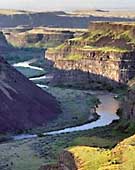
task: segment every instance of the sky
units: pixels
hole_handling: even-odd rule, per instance
[[[50,10],[70,10],[89,9],[133,9],[131,10],[135,9],[135,0],[0,0],[0,8],[3,9],[13,9],[32,10],[39,10],[43,11]]]

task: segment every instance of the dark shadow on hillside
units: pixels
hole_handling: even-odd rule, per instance
[[[86,89],[103,90],[108,90],[110,91],[118,87],[120,87],[127,86],[123,83],[121,83],[108,78],[109,77],[102,76],[104,75],[99,75],[88,72],[86,72],[79,70],[63,70],[57,69],[53,67],[53,62],[49,61],[48,62],[52,68],[53,69],[52,73],[53,75],[53,79],[51,79],[49,85],[56,86],[66,87],[71,88]]]

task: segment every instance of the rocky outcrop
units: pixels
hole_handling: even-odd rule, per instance
[[[60,109],[56,99],[46,92],[42,90],[38,87],[32,82],[30,81],[6,62],[1,56],[0,59],[0,104],[1,102],[0,111],[0,132],[18,131],[35,127],[45,125],[49,119],[50,120],[54,118],[60,113]]]
[[[132,40],[135,38],[134,33],[135,28],[134,24],[121,24],[115,23],[117,24],[105,23],[94,23],[89,27],[89,32],[78,38],[66,41],[63,45],[54,49],[49,50],[46,54],[46,58],[54,62],[54,66],[59,70],[59,76],[57,73],[54,78],[59,82],[67,83],[72,82],[80,83],[82,82],[88,86],[94,82],[96,82],[99,84],[108,84],[112,86],[126,84],[128,80],[134,77],[135,73],[135,45]],[[128,34],[125,34],[125,31],[128,31]],[[132,35],[131,40],[129,37]],[[116,25],[116,30],[114,29]]]
[[[130,23],[126,22],[122,23],[123,22],[111,22],[113,23],[109,22],[103,22],[99,21],[101,22],[93,22],[93,23],[89,25],[88,29],[91,31],[98,29],[106,31],[105,30],[109,31],[107,30],[114,30],[116,32],[131,31],[133,34],[135,31],[135,27],[134,23]]]
[[[135,121],[135,90],[128,90],[127,95],[126,95],[122,104],[122,115],[121,113],[122,118],[133,121],[134,119]]]
[[[53,60],[55,64],[53,65],[57,68],[63,70],[68,70],[66,71],[73,70],[79,70],[85,72],[89,74],[90,77],[91,74],[99,75],[99,76],[108,78],[113,81],[113,80],[119,83],[125,83],[131,78],[135,75],[135,70],[134,66],[135,62],[134,63],[135,52],[124,52],[126,53],[111,52],[91,51],[92,50],[86,51],[81,50],[79,51],[75,51],[75,54],[83,56],[81,57],[83,58],[78,60],[60,59],[59,57],[66,55],[60,53],[58,57],[54,53],[51,57],[51,55],[47,53],[46,55],[47,59]]]
[[[130,120],[131,121],[135,121],[135,80],[134,78],[132,79],[128,82],[128,89],[124,98],[123,97],[123,102],[121,104],[121,111],[120,116],[124,119]]]
[[[49,165],[41,166],[39,170],[77,170],[76,164],[74,158],[74,157],[72,153],[65,150],[60,154],[58,161],[58,164],[56,165]]]

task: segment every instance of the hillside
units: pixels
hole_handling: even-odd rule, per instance
[[[77,169],[82,170],[134,170],[135,166],[135,135],[131,137],[126,139],[118,144],[115,148],[111,150],[107,150],[99,148],[95,148],[84,146],[79,146],[70,148],[69,151],[70,152],[72,153],[76,164]]]
[[[91,132],[93,131],[89,131],[88,137],[84,136],[82,137],[83,139],[79,145],[79,141],[78,140],[78,145],[74,143],[75,144],[69,144],[73,146],[69,146],[59,153],[58,161],[57,164],[51,164],[51,163],[40,167],[39,170],[47,170],[45,169],[52,170],[134,170],[135,164],[135,135],[132,136],[125,139],[119,139],[119,141],[117,141],[117,145],[113,146],[113,148],[109,149],[108,147],[106,148],[103,146],[107,141],[109,138],[112,140],[110,141],[111,143],[114,138],[110,138],[110,136],[106,138],[105,137],[106,134],[104,133],[105,131],[101,134],[99,134],[104,136],[103,138],[94,137],[93,135],[91,138]],[[101,133],[101,129],[99,129],[99,133]],[[109,135],[109,131],[108,130],[108,135]]]
[[[122,118],[129,120],[131,122],[133,121],[134,123],[135,117],[135,78],[131,79],[128,83],[128,89],[126,93],[126,95],[123,99],[121,105],[122,111],[121,109],[122,115],[121,113]],[[134,129],[134,125],[132,128]],[[130,127],[129,128],[130,130]]]
[[[0,132],[15,131],[17,131],[27,129],[38,126],[42,126],[44,124],[49,120],[50,120],[56,117],[60,112],[59,106],[58,105],[54,97],[43,91],[33,83],[26,78],[20,73],[7,63],[4,59],[0,57],[0,102],[2,106],[1,108],[0,106]]]

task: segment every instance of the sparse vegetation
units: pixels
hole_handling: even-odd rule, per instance
[[[80,125],[85,123],[88,122],[98,119],[97,113],[93,114],[90,112],[90,108],[91,108],[99,104],[99,100],[93,95],[92,95],[86,91],[74,89],[70,89],[55,87],[49,87],[49,89],[44,89],[48,92],[55,96],[56,98],[60,103],[62,111],[62,115],[61,113],[55,120],[48,122],[47,126],[43,127],[40,127],[32,130],[33,133],[49,131],[60,129],[65,129],[63,128],[70,127]],[[92,120],[88,120],[90,116],[90,114],[93,118]],[[81,106],[80,104],[81,102]]]
[[[80,55],[78,54],[75,55],[71,54],[67,56],[66,59],[67,60],[80,60],[84,58]]]
[[[118,154],[113,156],[112,152],[108,149],[110,149],[125,138],[133,134],[134,132],[126,133],[119,128],[115,129],[115,127],[119,124],[118,122],[108,126],[104,127],[86,131],[55,135],[53,136],[43,136],[40,138],[24,140],[23,141],[9,142],[10,143],[0,145],[0,151],[1,155],[0,164],[0,168],[6,166],[8,163],[8,166],[14,168],[14,170],[22,170],[34,168],[31,170],[37,170],[41,165],[49,163],[55,164],[58,160],[58,156],[64,148],[65,149],[70,150],[79,156],[80,160],[83,160],[81,164],[85,166],[83,167],[88,167],[89,163],[93,163],[92,167],[96,166],[96,167],[104,166],[101,168],[111,168],[108,170],[116,170],[115,168],[119,166],[121,155],[117,150]],[[134,150],[126,149],[124,154],[125,154],[123,158],[126,158],[126,156],[131,156],[124,162],[123,166],[125,165],[126,168],[134,165],[134,157],[130,155],[133,153],[134,155]],[[134,147],[134,138],[129,140],[128,141],[130,149],[130,145]],[[99,147],[96,149],[90,147]],[[90,158],[86,156],[92,155]],[[90,170],[90,169],[82,169],[85,170]],[[85,148],[89,148],[86,151]],[[10,165],[12,161],[13,165]],[[132,170],[131,168],[127,170]],[[94,170],[98,169],[91,169]],[[80,162],[75,162],[78,163]],[[128,169],[123,169],[126,170]]]
[[[94,50],[98,51],[109,52],[120,52],[120,53],[124,52],[128,52],[128,50],[126,49],[124,49],[116,47],[112,47],[106,46],[102,47],[90,46],[87,46],[83,47],[83,50],[91,50],[96,51]]]

